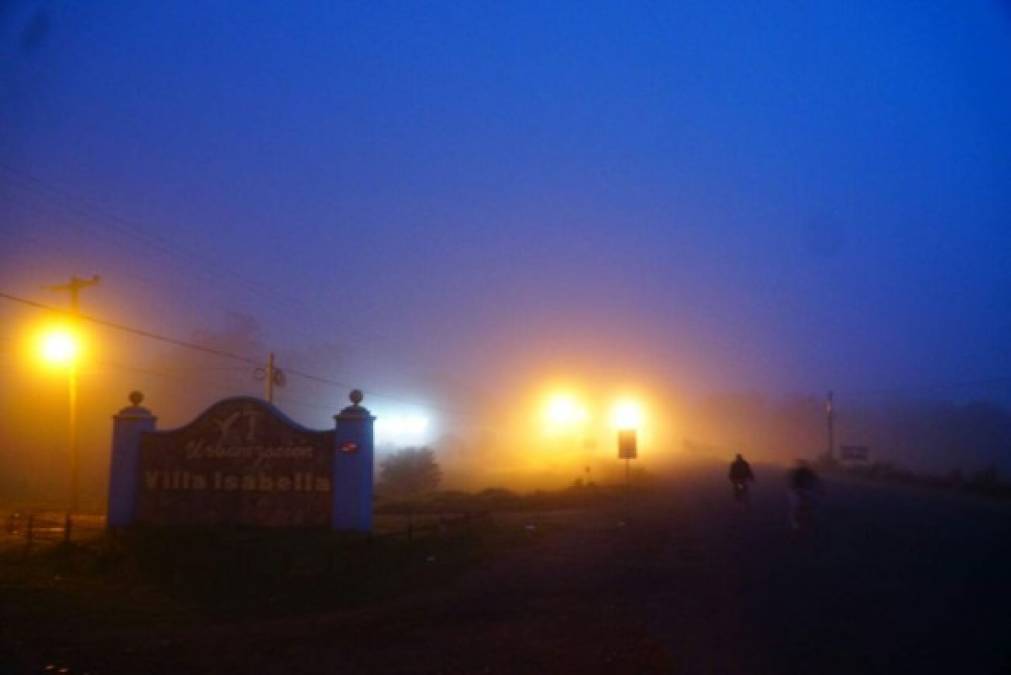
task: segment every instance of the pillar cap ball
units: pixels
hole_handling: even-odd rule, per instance
[[[154,418],[150,410],[139,405],[144,401],[144,394],[138,390],[134,390],[129,393],[128,398],[131,405],[120,410],[116,417],[125,419]]]
[[[335,416],[337,419],[356,420],[375,419],[367,409],[360,405],[364,398],[363,392],[358,389],[354,389],[349,394],[349,398],[352,404],[341,410],[339,414]]]

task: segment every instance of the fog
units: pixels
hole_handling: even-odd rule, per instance
[[[551,371],[520,373],[500,389],[473,396],[453,390],[451,384],[434,382],[416,398],[366,394],[365,404],[377,415],[377,458],[410,446],[433,447],[444,474],[444,489],[503,487],[516,490],[555,489],[582,479],[609,485],[623,480],[623,468],[617,457],[617,435],[608,408],[618,399],[632,397],[644,407],[635,470],[664,476],[696,462],[726,462],[738,451],[757,462],[790,463],[797,458],[816,459],[828,445],[824,397],[813,393],[777,396],[751,392],[729,392],[691,395],[658,378],[616,384],[605,368],[593,379],[590,367],[566,379]],[[177,346],[161,344],[115,330],[94,327],[86,332],[91,350],[80,373],[80,415],[84,504],[96,510],[103,505],[107,478],[112,414],[127,405],[127,393],[140,389],[163,430],[186,424],[219,398],[239,395],[264,396],[255,366]],[[997,403],[908,398],[896,393],[877,393],[853,400],[835,397],[835,445],[867,445],[873,460],[931,473],[972,472],[994,465],[1005,471],[1011,440],[1011,413]],[[68,480],[66,375],[43,368],[31,353],[33,333],[24,330],[7,338],[8,383],[0,398],[4,423],[0,431],[2,492],[6,501],[57,505],[65,498]],[[342,385],[307,381],[291,374],[275,394],[280,409],[306,427],[331,428],[334,416],[348,402]],[[231,316],[215,331],[207,330],[187,336],[196,344],[230,354],[264,354],[256,321],[249,316]],[[574,397],[586,410],[586,418],[569,427],[553,427],[545,418],[546,401],[558,391]],[[278,353],[278,366],[298,371],[316,356],[311,352]],[[36,310],[7,311],[7,326],[30,326],[44,320]],[[411,420],[413,415],[426,421],[422,428],[383,427],[388,419]],[[132,367],[119,362],[116,353],[130,352]]]
[[[290,377],[275,399],[282,410],[309,427],[326,428],[357,386],[380,421],[382,453],[404,444],[434,446],[450,486],[552,487],[617,466],[610,408],[619,397],[635,396],[646,408],[638,466],[648,470],[702,454],[723,460],[738,452],[769,462],[816,456],[826,449],[824,395],[836,392],[836,444],[866,445],[874,458],[928,471],[1009,466],[1011,219],[1011,24],[1000,2],[951,3],[928,10],[897,2],[768,7],[764,11],[699,2],[660,6],[607,3],[578,9],[520,4],[497,8],[319,5],[300,13],[269,5],[242,8],[105,2],[64,5],[22,0],[0,11],[0,291],[62,309],[68,296],[46,289],[75,275],[102,275],[102,284],[82,291],[81,309],[90,316],[244,357],[219,356],[92,324],[79,382],[86,499],[102,503],[111,416],[139,388],[164,429],[183,424],[220,397],[263,394],[253,370],[273,352]],[[0,389],[0,481],[12,499],[60,499],[65,473],[66,386],[59,374],[40,367],[28,344],[45,311],[2,299],[0,333],[5,386]],[[545,433],[541,405],[554,389],[569,391],[586,406],[587,419],[565,437]]]

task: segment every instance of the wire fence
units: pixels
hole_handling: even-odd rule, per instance
[[[490,512],[467,512],[446,512],[415,514],[378,514],[374,516],[373,536],[384,538],[402,538],[409,541],[421,538],[456,534],[489,524],[492,516]]]
[[[106,530],[106,519],[104,515],[94,514],[77,514],[69,516],[63,512],[51,510],[13,510],[2,515],[4,526],[2,540],[5,548],[23,546],[29,549],[62,543],[83,542],[99,537]],[[456,535],[489,524],[492,518],[491,512],[448,512],[402,513],[384,513],[375,515],[371,536],[386,539],[401,539],[409,541],[431,537]]]
[[[29,549],[35,546],[62,542],[66,543],[91,539],[103,532],[106,524],[105,516],[97,514],[70,514],[63,512],[48,510],[14,510],[4,515],[4,541],[7,545],[22,543]]]

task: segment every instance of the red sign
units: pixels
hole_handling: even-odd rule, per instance
[[[618,455],[619,459],[635,459],[637,456],[637,433],[635,429],[629,429],[627,430],[622,430],[618,432]]]
[[[339,448],[340,451],[346,453],[354,453],[358,451],[358,444],[352,441],[348,441],[341,444]]]

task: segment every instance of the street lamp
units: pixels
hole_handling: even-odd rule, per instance
[[[589,416],[585,407],[573,396],[566,393],[556,393],[547,400],[544,412],[545,418],[551,430],[567,431],[577,427],[586,422]]]
[[[42,337],[40,343],[40,355],[45,362],[52,365],[72,365],[77,357],[79,349],[78,340],[74,333],[66,329],[58,328],[45,333]]]
[[[570,391],[560,390],[552,393],[544,399],[542,412],[547,434],[556,438],[561,446],[567,449],[570,442],[574,444],[571,456],[567,455],[562,461],[566,463],[577,457],[583,460],[586,483],[590,480],[589,440],[586,435],[590,416],[588,409],[578,396]]]
[[[65,519],[64,539],[69,541],[71,514],[77,511],[79,506],[79,459],[77,417],[77,362],[80,352],[80,338],[72,328],[58,327],[49,330],[42,335],[39,346],[39,353],[42,360],[49,365],[66,368],[68,379],[68,399],[69,403],[68,430],[69,458],[71,471],[70,480],[70,497]]]
[[[612,421],[615,427],[620,430],[637,430],[642,427],[644,419],[644,413],[642,405],[636,401],[631,399],[621,399],[615,403],[612,409]]]

